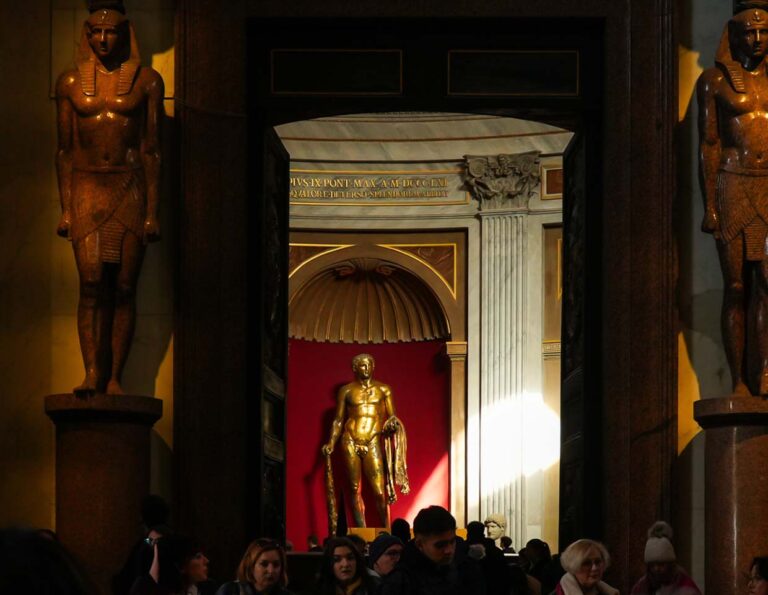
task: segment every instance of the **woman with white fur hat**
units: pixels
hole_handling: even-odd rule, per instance
[[[702,595],[695,583],[676,562],[676,556],[672,542],[672,529],[668,524],[662,521],[656,521],[648,531],[648,538],[645,548],[644,559],[646,566],[646,573],[634,586],[630,595]]]

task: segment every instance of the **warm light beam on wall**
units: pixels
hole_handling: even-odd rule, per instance
[[[419,492],[416,494],[412,505],[404,518],[412,524],[415,516],[420,510],[438,502],[441,502],[448,490],[449,482],[449,460],[447,452],[439,461]]]
[[[529,477],[550,467],[558,462],[560,457],[560,417],[544,403],[543,396],[539,394],[524,393],[521,399],[515,400],[511,399],[500,401],[481,411],[482,423],[481,452],[482,466],[489,471],[483,474],[481,489],[482,498],[498,492],[519,481],[522,476]]]

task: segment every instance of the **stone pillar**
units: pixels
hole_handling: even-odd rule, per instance
[[[56,531],[61,541],[79,561],[100,592],[109,594],[111,578],[121,567],[132,546],[139,537],[139,504],[149,491],[150,467],[150,430],[162,414],[162,400],[140,396],[98,394],[83,399],[72,394],[59,394],[45,397],[45,410],[56,426]]]
[[[481,225],[481,330],[480,451],[480,501],[481,521],[489,514],[503,514],[507,521],[506,533],[516,545],[523,543],[525,510],[522,451],[523,387],[525,324],[525,282],[526,276],[525,235],[529,198],[540,189],[539,152],[531,152],[513,155],[483,156],[466,156],[466,184],[479,204]]]
[[[458,526],[462,527],[466,525],[466,388],[467,378],[466,365],[468,346],[466,341],[448,341],[446,345],[446,351],[451,363],[451,377],[450,381],[451,399],[451,441],[450,460],[451,478],[450,495],[451,499],[450,504],[451,512],[455,516]]]
[[[746,576],[752,559],[756,556],[768,555],[768,515],[765,510],[768,503],[768,401],[758,397],[726,397],[695,402],[695,419],[705,431],[705,524],[706,592],[722,595],[737,595],[748,591]]]
[[[524,215],[509,213],[482,213],[482,304],[481,327],[482,338],[481,357],[481,408],[480,423],[481,445],[481,515],[484,519],[488,514],[503,514],[507,520],[506,534],[517,544],[522,543],[523,531],[522,405],[523,391],[524,289],[525,269],[524,244]]]

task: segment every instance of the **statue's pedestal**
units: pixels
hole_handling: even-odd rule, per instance
[[[130,549],[140,535],[139,507],[142,498],[148,495],[150,474],[150,430],[162,414],[162,400],[143,396],[97,394],[83,398],[69,393],[46,396],[44,409],[56,426],[56,531],[61,541],[80,562],[101,592],[108,593],[111,578],[121,567]]]
[[[727,397],[701,400],[695,403],[694,417],[705,431],[705,522],[706,592],[721,595],[735,595],[747,592],[747,572],[754,556],[768,555],[768,455],[768,401],[755,397]]]

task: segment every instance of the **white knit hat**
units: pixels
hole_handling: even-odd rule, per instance
[[[644,555],[645,563],[660,562],[672,562],[676,561],[676,555],[671,541],[673,534],[671,527],[665,521],[656,521],[648,531],[648,539],[646,543]]]

